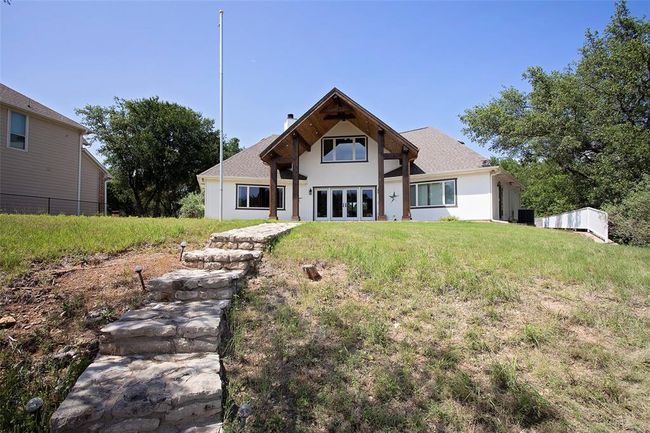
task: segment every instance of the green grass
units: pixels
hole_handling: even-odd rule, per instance
[[[278,241],[267,258],[270,274],[252,282],[235,304],[232,345],[224,360],[229,369],[229,406],[251,401],[255,414],[246,429],[250,432],[431,432],[495,432],[528,431],[545,432],[650,431],[650,315],[650,249],[600,244],[571,233],[511,225],[460,222],[420,223],[305,223]],[[301,273],[301,263],[321,263],[323,280],[311,283]]]
[[[204,243],[210,233],[258,223],[263,221],[218,221],[203,219],[90,217],[31,215],[0,215],[0,281],[6,281],[28,271],[31,263],[37,261],[54,261],[64,257],[82,258],[98,253],[114,253],[142,245],[155,245],[167,242],[178,242],[183,241]]]
[[[513,297],[510,293],[513,284],[529,281],[535,278],[550,279],[568,284],[579,284],[602,289],[613,289],[621,299],[640,290],[650,293],[650,249],[598,244],[568,233],[522,226],[457,222],[451,223],[332,224],[314,223],[305,225],[289,234],[274,251],[279,258],[340,260],[351,266],[352,273],[363,279],[368,289],[381,291],[396,281],[440,292],[455,291],[469,297],[486,296],[495,300]]]

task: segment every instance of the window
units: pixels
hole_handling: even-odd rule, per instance
[[[237,185],[237,209],[269,209],[270,205],[270,189],[268,186],[256,185]],[[285,210],[285,187],[277,187],[277,208],[281,210]]]
[[[322,139],[322,162],[367,162],[367,137],[363,136],[356,136],[354,137],[331,137]]]
[[[410,184],[410,203],[412,208],[423,207],[435,207],[456,206],[456,179],[422,183]]]
[[[23,114],[11,111],[9,113],[9,124],[10,122],[9,134],[8,147],[21,150],[27,150],[27,116]]]

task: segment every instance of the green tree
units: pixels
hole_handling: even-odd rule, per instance
[[[541,67],[531,67],[523,75],[530,85],[530,91],[522,91],[512,87],[504,89],[498,97],[485,104],[466,110],[461,119],[466,126],[464,132],[474,140],[496,152],[516,159],[524,167],[528,167],[528,175],[543,176],[532,184],[535,189],[526,193],[529,197],[534,193],[556,194],[555,198],[546,196],[542,209],[555,211],[578,206],[600,207],[606,203],[619,203],[645,174],[650,173],[650,24],[648,20],[631,16],[625,2],[620,2],[603,34],[588,30],[580,59],[562,71],[545,72]]]
[[[101,144],[99,151],[105,158],[113,177],[111,191],[111,196],[125,212],[138,215],[165,216],[176,215],[181,197],[198,189],[196,174],[218,162],[219,134],[214,128],[214,121],[188,108],[153,97],[144,99],[130,100],[115,98],[115,104],[107,107],[88,105],[76,112],[82,116],[82,122],[91,132],[91,141],[97,140]],[[235,138],[224,144],[224,153],[226,158],[239,151],[239,140]]]

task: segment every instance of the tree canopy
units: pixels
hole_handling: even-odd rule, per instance
[[[163,216],[175,215],[181,198],[190,192],[198,190],[196,175],[218,162],[220,133],[214,129],[214,121],[186,107],[171,102],[161,101],[157,96],[145,99],[129,100],[115,98],[114,105],[104,107],[88,105],[76,112],[82,116],[82,122],[91,132],[91,141],[100,141],[99,153],[104,156],[112,176],[111,191],[125,212],[138,215]],[[224,143],[224,159],[239,151],[239,140],[234,138]]]
[[[545,71],[539,67],[530,67],[522,76],[531,86],[527,92],[509,86],[488,103],[466,110],[461,119],[465,126],[464,132],[472,139],[498,153],[511,158],[510,168],[522,175],[529,189],[525,196],[525,205],[536,205],[541,213],[554,212],[580,206],[600,207],[609,203],[618,203],[632,190],[643,176],[650,173],[650,21],[631,16],[625,2],[616,3],[615,13],[602,33],[587,30],[579,60],[562,71]]]

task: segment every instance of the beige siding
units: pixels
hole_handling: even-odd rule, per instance
[[[103,213],[104,199],[103,187],[104,179],[104,173],[94,161],[84,152],[82,155],[81,186],[82,214],[88,214]]]
[[[81,200],[84,201],[99,202],[103,201],[103,197],[99,200],[100,183],[99,179],[101,175],[101,171],[97,165],[91,159],[87,154],[83,153],[82,155],[81,186]]]
[[[32,196],[51,197],[57,200],[50,204],[52,213],[75,213],[77,196],[80,131],[70,127],[27,113],[28,118],[27,151],[16,150],[7,147],[8,131],[8,108],[2,105],[0,112],[0,190],[1,194],[15,194]],[[28,207],[45,206],[46,200],[28,199],[21,199]]]

